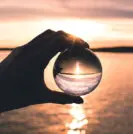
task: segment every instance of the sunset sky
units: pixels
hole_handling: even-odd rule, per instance
[[[0,47],[13,47],[22,45],[26,43],[39,34],[47,29],[59,30],[63,30],[70,33],[74,34],[82,38],[89,43],[91,47],[99,47],[122,46],[133,46],[133,0],[92,0],[22,0],[1,0],[0,3]]]

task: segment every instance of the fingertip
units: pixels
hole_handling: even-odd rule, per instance
[[[76,38],[76,36],[69,33],[62,31],[64,30],[59,30],[58,32],[57,30],[57,35],[60,35],[58,36],[64,37],[65,41],[68,41],[66,42],[71,41],[72,44],[73,40],[77,39]]]
[[[57,34],[66,35],[68,34],[62,30],[59,30],[58,32],[57,30]]]
[[[89,48],[91,47],[89,45],[86,41],[84,44],[84,47]]]
[[[84,102],[82,98],[80,97],[75,97],[73,101],[74,103],[81,104]]]

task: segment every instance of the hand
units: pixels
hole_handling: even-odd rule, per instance
[[[60,92],[53,91],[47,88],[46,84],[44,82],[44,70],[53,56],[59,52],[73,45],[77,45],[85,47],[89,47],[88,44],[79,38],[73,36],[62,31],[55,32],[51,30],[48,30],[38,36],[30,42],[27,44],[21,47],[15,48],[11,54],[0,64],[0,89],[2,93],[1,92],[0,101],[1,101],[0,106],[1,108],[1,105],[6,105],[5,110],[10,110],[15,108],[19,108],[25,106],[32,105],[30,104],[49,103],[58,103],[62,104],[73,103],[83,103],[83,101],[81,97],[77,97],[68,95],[64,93]]]

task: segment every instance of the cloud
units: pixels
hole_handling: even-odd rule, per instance
[[[48,13],[48,11],[44,11],[39,9],[32,8],[16,7],[8,7],[6,8],[0,8],[0,21],[5,20],[19,20],[32,19],[45,18]]]
[[[78,0],[80,1],[74,0],[63,0],[65,1],[57,0],[53,0],[45,1],[37,0],[33,1],[29,0],[26,5],[24,1],[22,2],[24,3],[13,0],[9,0],[11,1],[6,0],[5,4],[4,2],[0,4],[0,21],[4,21],[6,20],[10,21],[15,20],[23,20],[32,19],[30,20],[36,19],[55,18],[81,18],[88,18],[88,19],[92,18],[96,18],[101,19],[108,18],[126,18],[133,19],[133,9],[132,4],[133,6],[133,1],[131,0],[116,0],[115,2],[111,0],[99,0],[95,1],[89,0]]]

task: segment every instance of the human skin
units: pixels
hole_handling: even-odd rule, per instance
[[[64,93],[51,90],[47,87],[44,81],[44,70],[53,56],[55,56],[57,53],[62,51],[74,45],[82,46],[88,48],[88,44],[81,39],[72,35],[69,34],[62,31],[58,31],[56,32],[51,30],[47,30],[41,34],[36,37],[28,43],[27,44],[20,47],[15,48],[0,64],[0,112],[4,112],[10,110],[36,104],[47,103],[69,104],[72,103],[83,103],[83,99],[80,97],[72,96]]]

